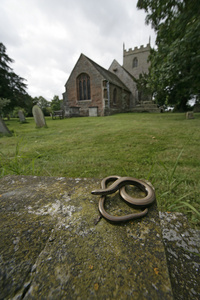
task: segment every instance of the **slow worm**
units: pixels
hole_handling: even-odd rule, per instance
[[[153,188],[148,184],[142,180],[139,180],[135,178],[129,177],[112,176],[108,176],[101,181],[101,189],[92,191],[92,194],[97,195],[101,195],[101,197],[99,201],[99,210],[102,216],[109,220],[113,222],[121,222],[142,217],[146,215],[148,211],[148,208],[146,208],[141,212],[127,215],[123,216],[113,216],[109,214],[105,211],[104,205],[105,201],[107,195],[111,194],[119,190],[120,194],[121,197],[127,202],[134,205],[143,207],[144,209],[144,206],[148,206],[155,201],[155,192]],[[125,187],[127,185],[132,185],[136,186],[144,192],[145,192],[146,196],[143,198],[134,198],[127,194]],[[108,187],[107,188],[107,184],[115,179],[115,181]]]

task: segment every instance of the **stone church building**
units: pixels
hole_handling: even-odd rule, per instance
[[[121,112],[142,111],[156,111],[157,107],[152,102],[150,97],[147,99],[143,99],[141,95],[137,90],[136,84],[134,78],[139,78],[139,74],[144,73],[148,73],[149,64],[148,59],[150,52],[150,43],[145,47],[141,46],[140,48],[135,47],[133,51],[132,49],[127,50],[123,49],[123,66],[121,66],[115,59],[108,70],[105,69],[83,54],[81,54],[70,75],[65,85],[65,91],[63,94],[63,105],[65,117],[82,116],[105,116]]]

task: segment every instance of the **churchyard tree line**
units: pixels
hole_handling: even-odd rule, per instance
[[[187,111],[188,100],[192,99],[199,103],[200,99],[200,74],[199,70],[200,60],[200,17],[200,4],[199,0],[174,0],[170,1],[166,0],[159,1],[155,0],[138,0],[137,5],[137,9],[143,9],[147,14],[146,19],[146,23],[151,25],[156,34],[156,48],[151,50],[149,58],[151,62],[148,79],[144,75],[139,82],[144,85],[144,82],[152,94],[159,105],[168,105],[175,106],[177,111]]]
[[[42,110],[45,115],[49,115],[52,111],[60,109],[61,101],[56,94],[51,101],[48,101],[42,96],[32,98],[27,92],[27,87],[26,80],[15,73],[11,65],[15,61],[7,54],[5,45],[2,43],[0,43],[0,116],[5,117],[18,117],[18,111],[22,110],[26,116],[32,116],[32,107],[37,104]]]

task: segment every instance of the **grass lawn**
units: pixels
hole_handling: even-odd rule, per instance
[[[107,117],[90,117],[52,120],[51,118],[46,118],[48,128],[36,129],[34,119],[29,117],[26,124],[20,124],[16,118],[6,122],[8,128],[14,131],[13,137],[0,137],[0,176],[11,174],[35,175],[42,176],[88,177],[102,178],[109,175],[130,176],[151,181],[156,190],[158,206],[160,210],[185,212],[192,223],[198,226],[200,219],[200,199],[199,195],[200,187],[200,114],[195,114],[195,119],[185,120],[185,114],[166,113],[162,114],[134,113],[120,114]]]

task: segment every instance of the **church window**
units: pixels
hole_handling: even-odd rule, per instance
[[[91,97],[90,92],[90,79],[88,76],[87,85],[88,99],[92,98]]]
[[[107,81],[105,79],[103,82],[103,87],[107,87]]]
[[[87,97],[86,92],[87,92],[86,89],[86,82],[84,78],[83,83],[83,89],[84,99],[85,101]]]
[[[79,80],[79,100],[82,100],[83,99],[82,92],[82,82],[83,81]]]
[[[132,68],[133,66],[133,68],[138,66],[138,60],[136,56],[133,60]]]
[[[117,100],[117,90],[118,89],[114,88],[113,93],[113,104],[116,104]]]
[[[80,100],[89,100],[91,98],[90,85],[90,77],[85,73],[81,73],[77,78],[77,99]]]

